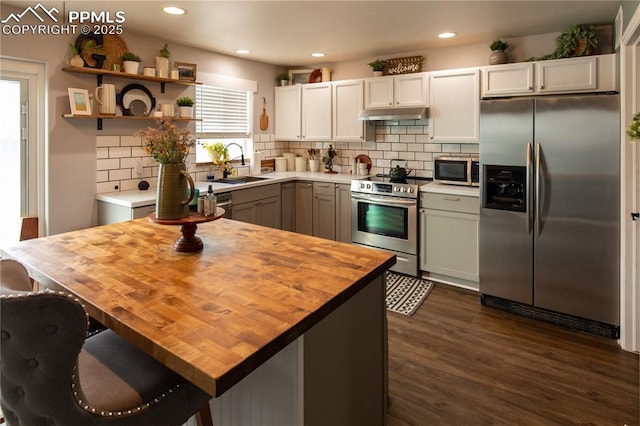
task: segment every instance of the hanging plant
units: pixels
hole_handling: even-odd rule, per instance
[[[636,141],[640,140],[640,112],[639,112],[634,115],[634,116],[632,121],[628,129],[627,133],[628,135],[631,139],[631,141]]]

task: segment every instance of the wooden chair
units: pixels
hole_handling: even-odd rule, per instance
[[[22,217],[21,222],[20,241],[38,238],[39,234],[39,230],[38,217]]]
[[[87,337],[88,317],[81,304],[70,296],[50,291],[34,292],[20,290],[29,286],[28,277],[10,259],[0,262],[0,277],[2,284],[0,295],[0,375],[0,406],[8,424],[39,425],[57,424],[64,425],[181,425],[200,409],[201,421],[210,424],[209,395],[138,349],[109,329]]]

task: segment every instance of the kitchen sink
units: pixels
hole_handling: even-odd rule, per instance
[[[268,179],[268,178],[253,176],[238,176],[234,177],[230,177],[215,180],[215,182],[232,184],[238,184],[252,182],[260,181]]]

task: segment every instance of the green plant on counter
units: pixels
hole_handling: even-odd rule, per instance
[[[631,141],[639,141],[640,139],[640,112],[639,112],[634,115],[632,122],[629,127],[627,133],[627,134],[631,139]]]
[[[159,52],[161,57],[168,58],[170,57],[170,52],[168,48],[168,44],[166,42],[163,47]]]
[[[184,106],[191,107],[193,106],[195,102],[194,99],[188,96],[184,96],[182,97],[181,97],[176,100],[176,104],[179,106]]]
[[[222,142],[217,142],[212,144],[208,143],[204,143],[203,146],[207,152],[212,161],[214,165],[222,167],[224,171],[230,173],[233,169],[230,160],[229,153],[227,148]]]
[[[288,81],[290,79],[289,74],[283,72],[283,73],[278,74],[276,78],[276,81],[282,81],[284,80]]]
[[[384,71],[385,67],[387,67],[389,63],[385,60],[380,60],[378,59],[374,61],[367,64],[372,68],[373,71]]]
[[[136,54],[131,52],[128,52],[121,56],[121,60],[124,61],[129,61],[142,62],[141,58],[137,55]]]
[[[491,51],[502,51],[506,50],[509,46],[509,43],[505,41],[499,39],[495,39],[489,46]]]

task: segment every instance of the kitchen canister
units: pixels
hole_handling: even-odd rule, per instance
[[[285,157],[276,157],[275,160],[275,171],[278,172],[283,172],[287,171],[287,158]]]
[[[306,171],[307,167],[307,164],[308,160],[304,157],[295,157],[295,171]]]
[[[287,161],[287,170],[290,171],[295,171],[296,169],[295,162],[296,154],[294,153],[283,153],[283,157],[285,157]]]

